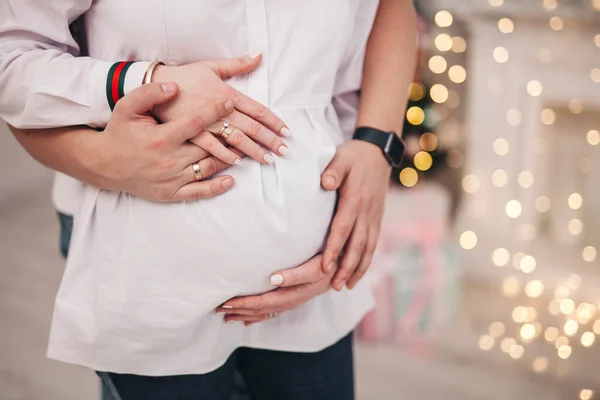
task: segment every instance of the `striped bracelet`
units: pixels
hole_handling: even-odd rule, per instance
[[[126,74],[128,70],[134,62],[117,62],[111,66],[107,77],[106,88],[106,92],[107,98],[111,111],[113,111],[116,104],[124,95],[124,86]]]

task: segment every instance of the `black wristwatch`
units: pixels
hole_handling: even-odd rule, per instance
[[[387,132],[369,127],[358,127],[353,136],[353,140],[362,140],[373,144],[381,148],[385,157],[393,168],[398,168],[401,164],[404,156],[405,146],[402,140],[393,132]]]

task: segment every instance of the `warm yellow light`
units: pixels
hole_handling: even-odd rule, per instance
[[[580,288],[581,284],[581,278],[580,276],[576,274],[571,274],[573,275],[570,275],[567,281],[567,286],[572,290],[576,290]]]
[[[494,140],[493,145],[493,149],[494,153],[501,156],[505,155],[509,152],[510,146],[508,141],[504,138],[498,138]]]
[[[572,336],[576,334],[579,326],[578,322],[574,320],[569,320],[565,322],[563,329],[564,333],[568,336]]]
[[[555,300],[552,300],[549,304],[548,308],[549,312],[553,315],[556,315],[560,314],[560,305],[559,301]]]
[[[542,295],[544,288],[544,286],[542,282],[538,280],[533,280],[526,284],[525,291],[526,295],[532,298],[536,298]]]
[[[592,0],[592,6],[596,11],[600,11],[600,0]]]
[[[408,167],[402,170],[399,177],[400,181],[403,185],[407,187],[411,187],[415,185],[418,181],[418,175],[417,171],[412,168]]]
[[[582,389],[579,394],[579,399],[582,400],[591,400],[594,393],[593,390],[587,389]]]
[[[596,320],[593,325],[593,332],[600,335],[600,320]]]
[[[462,185],[465,192],[470,193],[474,193],[478,191],[480,184],[479,185],[479,180],[476,175],[469,174],[464,177],[462,181]]]
[[[435,21],[438,26],[443,28],[451,26],[453,22],[453,18],[452,14],[448,11],[444,10],[437,12],[434,18]]]
[[[433,72],[437,74],[440,74],[446,71],[447,66],[447,62],[445,58],[444,57],[439,55],[435,55],[430,58],[428,63],[429,69]]]
[[[501,18],[498,22],[498,28],[501,32],[505,34],[512,33],[514,30],[514,25],[513,21],[509,18],[504,17],[506,18]]]
[[[567,298],[570,294],[570,290],[568,287],[564,286],[560,286],[556,289],[555,294],[555,299],[559,301],[561,301]]]
[[[476,234],[472,231],[465,231],[460,235],[460,239],[459,241],[462,248],[466,250],[470,250],[474,248],[477,244],[478,239]]]
[[[558,355],[561,359],[565,359],[569,358],[572,352],[572,350],[570,346],[566,345],[567,346],[560,346],[558,349]]]
[[[493,56],[494,60],[498,63],[505,63],[507,62],[509,58],[509,53],[508,51],[505,47],[501,46],[497,46],[493,51]]]
[[[522,306],[518,306],[513,310],[512,315],[513,320],[518,323],[522,323],[528,320],[527,316],[528,318],[527,308],[526,308]]]
[[[520,111],[516,109],[509,109],[507,113],[506,117],[508,124],[513,126],[517,126],[521,123],[522,117]]]
[[[593,317],[596,311],[596,307],[592,304],[588,303],[581,303],[577,308],[576,312],[577,314],[577,319],[579,323],[583,324],[587,324]]]
[[[518,200],[514,199],[507,202],[505,209],[506,213],[509,217],[514,219],[519,217],[520,216],[522,212],[522,208],[521,204]]]
[[[489,0],[489,4],[494,7],[499,7],[503,5],[504,1],[505,0]]]
[[[479,346],[482,350],[487,351],[491,350],[494,346],[495,342],[495,340],[492,336],[488,335],[482,335],[479,340]]]
[[[575,192],[570,195],[568,199],[568,204],[571,209],[576,210],[582,207],[583,201],[581,194]]]
[[[419,143],[422,149],[428,151],[433,151],[437,148],[438,142],[437,136],[433,133],[431,132],[427,132],[422,135],[421,135],[419,139]]]
[[[516,296],[519,292],[520,287],[520,283],[519,279],[513,276],[508,276],[503,280],[502,287],[503,294],[507,297],[512,297]]]
[[[552,125],[556,120],[556,115],[554,111],[552,109],[546,108],[547,109],[543,109],[540,115],[541,121],[546,125]]]
[[[539,196],[536,200],[536,209],[540,212],[544,213],[549,211],[551,207],[551,203],[550,199],[546,196]]]
[[[510,254],[508,250],[504,248],[498,248],[493,251],[492,258],[492,260],[495,265],[499,267],[507,265],[510,260]]]
[[[461,53],[465,52],[467,48],[467,44],[466,40],[462,37],[458,36],[456,36],[452,38],[452,51],[456,53]]]
[[[421,124],[424,122],[425,118],[425,114],[423,109],[417,106],[413,106],[408,109],[406,113],[406,117],[409,123],[416,126]]]
[[[444,103],[448,98],[448,90],[444,85],[440,84],[435,84],[431,87],[430,91],[430,95],[432,100],[437,103]]]
[[[507,184],[508,180],[508,176],[506,172],[502,169],[496,169],[492,174],[492,183],[497,187],[503,187]]]
[[[448,70],[448,74],[451,81],[455,83],[462,83],[466,80],[467,74],[467,73],[464,67],[460,65],[454,65]]]
[[[526,341],[528,341],[532,339],[536,336],[536,330],[534,325],[532,324],[525,324],[521,327],[520,332],[520,336]]]
[[[590,73],[590,77],[592,81],[596,83],[600,83],[600,68],[594,68]]]
[[[575,304],[573,300],[571,299],[565,299],[560,302],[560,310],[563,314],[567,315],[572,313],[575,309]]]
[[[544,334],[545,340],[549,342],[553,342],[558,338],[560,331],[555,327],[548,327],[545,332]]]
[[[570,99],[568,107],[571,112],[575,114],[579,114],[583,112],[583,102],[579,99]]]
[[[423,84],[419,82],[412,82],[409,87],[409,96],[408,94],[409,100],[414,101],[416,101],[414,102],[421,100],[425,95],[425,88]]]
[[[509,351],[509,355],[514,359],[518,359],[522,357],[524,353],[524,349],[523,346],[519,345],[513,345]]]
[[[431,168],[433,161],[431,154],[425,151],[420,151],[413,157],[413,162],[415,166],[418,170],[425,171]]]
[[[583,224],[582,220],[576,218],[569,221],[568,228],[569,233],[573,235],[578,235],[582,233],[583,229]]]
[[[553,59],[551,51],[547,48],[541,48],[538,52],[538,60],[543,63],[546,64],[550,63]]]
[[[520,263],[520,269],[525,273],[530,273],[534,271],[536,267],[536,261],[534,257],[530,255],[525,255],[522,259]]]
[[[556,31],[561,30],[564,28],[564,22],[561,17],[556,16],[550,17],[549,24],[551,28],[552,29]]]
[[[600,34],[597,34],[594,39],[594,42],[597,47],[600,47]]]
[[[569,344],[569,340],[568,338],[564,336],[561,336],[557,338],[554,344],[556,349],[560,348],[562,346],[568,346]]]
[[[523,224],[518,227],[518,234],[520,238],[527,241],[532,240],[535,238],[536,234],[536,226],[532,224]]]
[[[544,7],[548,10],[554,10],[557,6],[557,1],[555,0],[544,0],[543,3]]]
[[[548,365],[548,359],[545,357],[538,357],[536,358],[535,358],[532,364],[532,368],[534,372],[540,373],[545,371],[547,369]]]
[[[513,346],[516,345],[516,340],[513,338],[506,338],[502,340],[501,345],[501,350],[506,353],[508,353]]]
[[[587,246],[583,249],[582,254],[582,256],[585,261],[590,262],[594,262],[597,257],[597,249],[593,246]]]
[[[590,332],[588,331],[583,333],[580,340],[582,345],[585,347],[591,347],[595,340],[595,336],[593,332]]]
[[[442,52],[449,51],[452,47],[452,39],[449,34],[444,33],[440,33],[442,34],[437,35],[434,41],[434,46],[440,51],[444,51]]]
[[[520,173],[518,177],[518,181],[520,186],[524,188],[527,188],[533,185],[534,181],[534,176],[532,172],[525,170]]]
[[[518,252],[514,254],[512,262],[515,269],[520,269],[520,265],[521,261],[526,254],[522,252]]]
[[[501,336],[505,333],[506,330],[504,324],[501,322],[497,321],[490,324],[489,330],[490,334],[492,337],[497,338]]]
[[[596,145],[600,144],[600,132],[597,130],[589,130],[586,136],[587,140],[590,145]]]
[[[528,82],[527,87],[527,92],[532,96],[536,97],[541,95],[543,90],[543,86],[540,82],[536,80],[533,80]]]

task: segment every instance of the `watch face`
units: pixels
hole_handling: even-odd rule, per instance
[[[397,168],[401,164],[404,154],[405,147],[403,143],[396,135],[392,133],[393,136],[386,147],[386,154],[389,160],[393,167]]]

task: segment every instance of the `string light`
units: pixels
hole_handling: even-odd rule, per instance
[[[451,26],[453,22],[453,18],[452,14],[448,11],[444,10],[437,12],[434,18],[435,21],[438,26],[443,28]]]
[[[568,204],[571,209],[576,210],[581,208],[583,204],[583,199],[580,193],[573,193],[569,196],[568,200]]]
[[[591,145],[595,145],[593,146],[600,144],[600,132],[597,130],[591,130],[589,131],[588,131],[586,136],[587,142]]]
[[[501,156],[505,155],[509,152],[510,146],[508,141],[504,138],[498,138],[494,140],[493,145],[493,149],[494,153]]]
[[[557,7],[557,3],[556,0],[544,0],[543,3],[544,7],[549,11],[553,10]]]
[[[548,364],[548,359],[545,357],[539,357],[535,358],[532,364],[532,367],[533,371],[539,373],[543,372],[547,369],[549,362]]]
[[[482,350],[487,351],[491,350],[494,346],[495,342],[495,340],[492,336],[488,335],[482,335],[479,340],[479,346]]]
[[[424,98],[425,94],[425,89],[424,85],[419,82],[412,82],[409,87],[409,100],[415,102],[419,101]]]
[[[551,203],[550,199],[546,196],[541,195],[543,196],[539,196],[536,200],[536,208],[539,212],[544,213],[549,211],[551,207]]]
[[[498,321],[491,323],[489,327],[489,332],[491,336],[495,338],[499,338],[501,336],[505,333],[506,329],[503,323]]]
[[[555,16],[551,18],[550,17],[549,24],[551,28],[552,29],[556,31],[562,30],[564,27],[564,22],[561,17]]]
[[[521,119],[522,119],[520,111],[516,109],[509,109],[507,113],[506,118],[509,125],[513,126],[517,126],[521,123]]]
[[[592,390],[588,389],[582,389],[579,394],[579,399],[582,400],[591,400],[594,393]]]
[[[552,109],[546,108],[544,109],[543,109],[540,115],[541,120],[543,124],[548,125],[553,125],[556,120],[556,115],[555,113]]]
[[[597,254],[597,250],[595,247],[591,246],[587,246],[583,249],[582,253],[582,257],[585,261],[590,262],[592,262],[596,260]]]
[[[470,193],[474,193],[478,191],[476,190],[479,190],[480,183],[479,185],[479,180],[476,175],[469,174],[464,177],[462,181],[462,185],[465,192]]]
[[[419,151],[414,157],[413,162],[415,166],[418,170],[425,171],[431,168],[433,161],[431,154],[425,151]]]
[[[495,186],[500,187],[505,187],[508,181],[508,177],[507,172],[502,169],[496,169],[492,174],[492,182]]]
[[[403,185],[407,187],[411,187],[415,186],[418,181],[418,175],[417,171],[412,168],[407,167],[403,169],[400,173],[399,177],[400,181]]]
[[[517,218],[521,215],[522,211],[522,207],[521,203],[517,200],[513,199],[508,202],[507,203],[505,209],[508,216],[513,219]]]
[[[460,237],[459,241],[462,248],[466,250],[470,250],[474,248],[477,244],[478,238],[477,240],[477,235],[472,231],[464,231],[460,236]]]
[[[568,107],[571,112],[575,114],[581,114],[583,111],[583,104],[581,100],[579,99],[570,99]]]
[[[467,43],[465,39],[463,37],[459,36],[454,36],[452,39],[452,46],[451,48],[454,53],[462,53],[466,51],[467,47]]]
[[[445,33],[440,33],[442,34],[437,35],[434,42],[435,47],[440,51],[444,52],[449,51],[452,47],[452,43],[453,43],[452,39],[449,35]]]
[[[544,335],[545,340],[549,342],[553,342],[556,341],[560,333],[560,331],[555,327],[548,327],[545,332]]]
[[[499,248],[494,250],[492,254],[492,260],[493,262],[496,266],[501,267],[507,265],[510,260],[510,254],[508,250],[504,248]]]
[[[502,64],[502,63],[506,63],[509,59],[509,53],[508,51],[505,47],[501,46],[497,46],[493,51],[493,57],[496,62]]]
[[[529,171],[524,170],[520,173],[518,177],[518,182],[520,186],[524,188],[528,188],[532,186],[534,182],[534,178],[533,174]]]
[[[512,33],[514,30],[514,25],[513,21],[509,18],[501,18],[498,22],[498,28],[500,32],[505,34]]]
[[[462,83],[466,80],[467,74],[465,68],[459,65],[454,65],[448,70],[448,74],[451,81],[455,83]]]
[[[595,68],[591,70],[590,75],[591,80],[596,83],[600,83],[600,68]]]
[[[527,284],[525,288],[525,292],[528,297],[535,298],[539,297],[543,294],[544,286],[542,282],[538,280],[534,280],[527,283]]]
[[[433,151],[437,148],[438,144],[438,140],[436,135],[431,132],[427,132],[422,135],[421,135],[419,139],[419,143],[422,149],[426,151]]]
[[[583,333],[580,340],[582,345],[585,347],[589,347],[592,346],[595,340],[595,336],[593,332],[590,332],[588,331]]]
[[[490,5],[495,7],[499,7],[503,5],[504,4],[504,0],[489,0]]]
[[[504,280],[502,284],[502,290],[503,294],[507,297],[512,297],[516,296],[519,292],[521,284],[518,278],[517,278],[513,276],[509,276],[504,279]],[[599,327],[600,329],[600,324]]]
[[[532,96],[536,97],[541,95],[543,90],[543,86],[540,82],[536,80],[533,80],[528,82],[527,87],[527,92]]]
[[[594,42],[597,47],[600,47],[600,34],[597,34],[594,39]]]
[[[430,58],[428,64],[430,69],[433,73],[440,74],[446,71],[447,67],[447,62],[445,58],[439,55],[435,55]]]
[[[406,118],[409,123],[413,125],[417,126],[423,123],[425,119],[425,114],[423,109],[417,106],[413,106],[408,109],[406,113]]]

